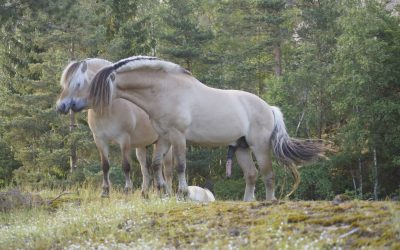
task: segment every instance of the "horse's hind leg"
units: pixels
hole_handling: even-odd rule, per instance
[[[136,148],[136,155],[138,160],[141,167],[142,177],[142,191],[141,189],[142,195],[143,197],[147,197],[148,192],[150,187],[151,179],[148,167],[147,160],[146,154],[147,156],[147,152],[146,148]]]
[[[255,200],[255,194],[254,196],[255,186],[256,182],[258,173],[252,158],[250,149],[248,148],[238,147],[236,151],[236,155],[238,163],[241,167],[243,171],[245,180],[246,181],[246,185],[244,197],[244,201],[251,201]]]
[[[109,152],[108,146],[102,139],[95,137],[94,138],[95,142],[98,149],[100,153],[101,162],[103,173],[103,177],[102,192],[101,196],[104,197],[109,197],[110,188],[109,173],[110,164],[109,166],[108,154]]]
[[[173,174],[174,168],[173,163],[172,146],[164,157],[163,165],[164,165],[163,171],[165,180],[168,187],[169,192],[172,192],[172,184]]]
[[[256,158],[262,178],[263,181],[265,186],[266,192],[266,200],[270,201],[271,200],[276,200],[275,195],[275,177],[272,166],[271,153],[269,149],[269,146],[265,145],[262,147],[253,149],[253,152]]]
[[[129,142],[125,142],[121,148],[122,154],[122,169],[124,173],[125,179],[125,184],[124,191],[126,194],[130,192],[132,189],[132,182],[130,174],[131,168],[131,147]]]

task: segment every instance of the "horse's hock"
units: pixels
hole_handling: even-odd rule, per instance
[[[21,191],[17,189],[11,189],[9,190],[4,192],[0,192],[0,211],[2,212],[6,212],[14,209],[28,207],[34,207],[39,206],[44,204],[44,200],[38,195],[36,195],[28,193],[21,193]]]

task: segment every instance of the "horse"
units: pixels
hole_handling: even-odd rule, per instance
[[[104,113],[115,98],[122,98],[136,104],[148,114],[151,122],[159,136],[156,146],[156,152],[153,163],[155,168],[159,167],[162,158],[172,144],[174,149],[173,155],[177,165],[178,179],[178,192],[187,196],[188,188],[185,175],[186,163],[186,145],[190,143],[208,146],[232,146],[238,162],[243,171],[246,184],[243,200],[248,201],[255,200],[255,185],[259,169],[266,191],[265,200],[275,200],[275,179],[272,164],[271,152],[275,155],[276,161],[292,174],[294,178],[292,189],[288,195],[292,194],[298,186],[300,178],[297,166],[312,161],[324,154],[325,148],[319,140],[304,140],[291,138],[287,132],[284,122],[282,113],[278,107],[271,106],[254,94],[238,90],[225,90],[209,87],[199,81],[188,71],[177,64],[154,57],[137,56],[121,60],[100,70],[94,77],[90,86],[89,95],[85,100],[77,103],[78,108],[95,107]],[[258,164],[258,171],[253,160],[253,153]]]
[[[206,188],[202,188],[198,186],[188,186],[188,199],[192,201],[199,202],[214,202],[215,200],[215,198],[211,191]]]
[[[114,99],[108,112],[99,112],[93,109],[88,109],[88,123],[94,138],[95,143],[100,154],[101,162],[103,173],[102,197],[108,197],[110,190],[109,170],[110,166],[109,161],[109,143],[113,141],[118,143],[122,154],[122,167],[125,177],[125,185],[124,190],[127,194],[132,188],[132,183],[130,175],[131,163],[131,147],[136,148],[136,156],[140,165],[143,178],[142,185],[142,192],[144,196],[149,189],[151,180],[149,171],[146,161],[146,146],[153,144],[158,139],[158,135],[152,127],[148,116],[144,111],[134,104],[124,99]],[[71,109],[75,112],[80,112],[74,104],[79,100],[88,94],[89,86],[94,75],[103,67],[113,64],[107,60],[96,58],[89,58],[84,60],[71,62],[63,71],[60,82],[62,87],[62,91],[56,105],[56,111],[66,114]],[[171,150],[169,150],[164,161],[164,173],[167,184],[167,189],[172,186],[173,167]],[[161,170],[157,173],[157,182],[165,186]]]

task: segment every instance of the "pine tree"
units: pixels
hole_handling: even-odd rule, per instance
[[[105,31],[105,43],[100,54],[105,57],[115,61],[124,58],[137,55],[149,55],[154,50],[155,42],[152,36],[152,14],[144,12],[148,10],[149,6],[153,6],[155,5],[154,1],[122,0],[114,1],[103,0],[104,3],[103,8],[98,10],[99,14],[102,15],[107,14],[104,17],[104,23],[100,25]]]
[[[205,46],[213,37],[212,32],[206,26],[202,26],[199,20],[201,15],[198,1],[174,0],[170,0],[165,2],[165,9],[161,11],[162,22],[166,25],[160,39],[163,44],[163,48],[161,54],[166,56],[168,58],[182,64],[188,70],[192,72],[194,68],[193,64],[203,56]]]
[[[1,70],[4,74],[0,80],[5,88],[2,89],[2,104],[1,112],[3,119],[3,138],[14,150],[15,159],[23,165],[13,173],[17,183],[29,183],[33,185],[53,183],[65,177],[68,170],[68,145],[71,141],[67,133],[68,127],[63,125],[62,118],[54,112],[54,102],[59,92],[59,75],[69,56],[63,46],[70,46],[71,42],[75,36],[66,36],[65,33],[73,34],[68,27],[63,26],[64,18],[76,21],[70,13],[76,13],[76,1],[43,1],[47,7],[37,10],[34,5],[24,4],[17,12],[21,15],[14,19],[10,19],[2,25]]]

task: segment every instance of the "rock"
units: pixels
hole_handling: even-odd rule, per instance
[[[38,195],[27,193],[23,194],[20,190],[16,189],[11,189],[5,192],[0,192],[0,211],[5,212],[15,209],[26,207],[34,207],[39,206],[44,204],[44,200]]]
[[[345,194],[338,194],[340,195],[336,195],[332,201],[332,202],[334,205],[338,205],[347,201],[349,201],[353,199],[349,196]]]

